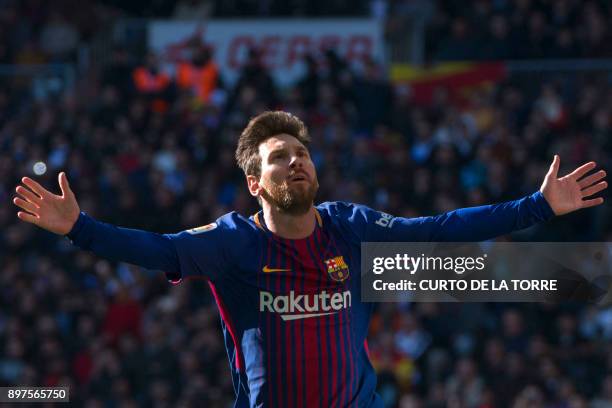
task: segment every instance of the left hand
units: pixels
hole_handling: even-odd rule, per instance
[[[601,197],[585,199],[607,188],[607,182],[602,180],[606,175],[605,171],[601,170],[586,177],[583,177],[591,171],[596,168],[596,162],[590,162],[579,167],[569,174],[558,179],[558,174],[560,163],[559,155],[555,155],[553,161],[540,189],[546,200],[557,216],[569,213],[584,208],[596,206],[603,203],[604,199]]]

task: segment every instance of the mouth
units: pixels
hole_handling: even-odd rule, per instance
[[[289,178],[289,181],[292,182],[308,182],[308,177],[304,174],[306,173],[297,173]]]

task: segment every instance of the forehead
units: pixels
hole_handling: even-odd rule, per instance
[[[259,145],[259,152],[262,157],[266,157],[269,153],[277,150],[284,149],[306,148],[298,139],[293,136],[286,134],[280,134],[271,137],[267,139]]]

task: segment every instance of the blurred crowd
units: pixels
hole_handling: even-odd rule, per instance
[[[53,62],[75,61],[80,53],[87,53],[87,47],[81,47],[112,30],[113,24],[121,19],[164,18],[205,21],[210,18],[230,18],[243,17],[266,18],[370,17],[383,21],[385,36],[390,42],[403,44],[410,35],[410,26],[425,23],[426,43],[425,56],[426,60],[495,60],[553,58],[612,58],[612,49],[609,45],[611,38],[612,8],[607,0],[484,0],[464,1],[442,0],[270,0],[263,1],[243,0],[159,0],[155,1],[135,0],[128,2],[113,0],[90,0],[87,7],[82,7],[74,0],[61,0],[51,3],[38,0],[4,0],[0,6],[0,63],[8,62],[26,64]]]
[[[609,170],[612,158],[612,83],[605,73],[540,78],[512,76],[497,84],[470,90],[459,103],[444,88],[437,91],[430,105],[414,104],[409,87],[393,87],[376,61],[366,61],[358,73],[333,51],[304,59],[305,75],[289,89],[280,89],[253,49],[236,85],[226,86],[209,50],[195,43],[191,59],[173,75],[166,73],[155,55],[137,58],[119,47],[108,66],[79,77],[74,88],[45,98],[32,98],[30,83],[3,78],[0,88],[0,385],[70,385],[72,401],[85,407],[229,407],[234,398],[216,307],[205,284],[194,280],[171,287],[161,273],[106,261],[72,247],[68,241],[17,221],[11,199],[21,176],[30,175],[57,193],[57,173],[64,169],[83,210],[105,222],[160,232],[173,232],[207,223],[233,209],[247,216],[258,210],[233,159],[238,136],[250,117],[266,109],[287,109],[306,121],[312,137],[311,151],[321,186],[318,201],[341,199],[365,204],[398,216],[415,217],[516,198],[537,191],[555,152],[561,155],[561,174],[591,159]],[[372,360],[379,374],[379,391],[390,407],[581,407],[600,408],[612,406],[612,308],[564,303],[559,305],[525,304],[380,304],[373,320],[369,341]],[[501,239],[551,241],[612,241],[612,216],[608,205],[573,214]],[[33,176],[33,165],[39,161],[46,163],[47,173]]]
[[[438,0],[428,28],[428,52],[431,58],[439,60],[471,60],[475,59],[488,60],[549,58],[612,58],[612,50],[609,45],[612,34],[610,30],[612,19],[612,8],[608,0],[476,0],[468,2],[460,2],[449,0]]]
[[[0,4],[0,63],[31,64],[70,62],[76,61],[81,53],[87,53],[86,45],[111,31],[114,23],[121,19],[164,18],[205,21],[209,18],[259,17],[263,18],[286,17],[329,17],[366,16],[373,13],[379,15],[387,9],[385,0],[294,0],[290,1],[282,0],[255,1],[251,0],[158,0],[154,1],[144,0],[121,1],[115,0],[90,0],[83,2],[72,0],[59,0],[52,2],[40,0],[3,0]]]

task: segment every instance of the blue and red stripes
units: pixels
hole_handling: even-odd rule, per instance
[[[275,344],[276,348],[273,352],[276,362],[275,366],[276,370],[275,392],[276,396],[276,402],[281,406],[287,406],[286,401],[284,398],[284,392],[283,381],[284,377],[283,362],[283,351],[285,344],[285,339],[283,333],[281,333],[281,320],[276,314],[275,323],[275,332],[273,345]],[[279,294],[284,293],[285,280],[280,278],[280,273],[275,273],[275,288],[274,293]],[[274,245],[275,255],[275,268],[284,268],[282,262],[281,249],[279,245]]]
[[[345,308],[328,315],[283,321],[280,313],[260,312],[259,318],[266,355],[265,361],[266,383],[264,387],[265,402],[267,406],[306,407],[345,407],[355,403],[354,394],[356,377],[355,348],[351,327],[350,308]],[[263,274],[258,280],[258,287],[277,296],[287,296],[292,290],[297,294],[313,296],[325,291],[330,295],[348,290],[350,285],[348,281],[341,283],[329,278],[325,261],[342,253],[331,233],[318,226],[310,237],[300,240],[282,239],[266,231],[261,268],[265,265],[284,271]]]
[[[353,340],[354,339],[352,329],[353,325],[351,320],[352,316],[351,312],[352,308],[348,308],[343,310],[340,316],[339,328],[341,335],[340,345],[342,344],[343,352],[341,352],[343,360],[347,364],[344,369],[340,371],[348,383],[345,390],[340,406],[345,407],[349,407],[353,401],[353,385],[358,375],[357,370],[358,370],[353,357],[357,355],[357,351],[354,347]],[[332,246],[337,253],[351,254],[347,247],[345,251],[340,250],[334,235],[330,233],[329,238]],[[353,265],[352,259],[347,255],[346,261],[349,265]],[[347,284],[349,288],[351,284],[350,280]],[[353,273],[360,273],[360,271],[353,271]],[[354,280],[356,275],[352,275]]]
[[[336,347],[333,351],[334,361],[338,365],[332,365],[332,372],[338,373],[335,376],[338,380],[335,397],[329,401],[330,406],[347,407],[352,400],[353,384],[356,377],[354,374],[357,368],[354,362],[354,349],[352,345],[353,339],[351,328],[350,313],[350,308],[342,309],[336,316],[334,314],[335,340],[332,344]],[[331,258],[342,253],[348,254],[350,251],[341,251],[330,228],[322,232],[324,245],[320,247],[325,249],[321,267],[325,271],[324,259]],[[345,290],[350,286],[349,280],[340,290]],[[348,260],[350,265],[350,259],[346,259]]]
[[[316,354],[317,364],[312,364],[318,368],[318,372],[311,378],[315,379],[309,391],[315,393],[319,396],[317,406],[322,407],[328,406],[329,399],[328,394],[328,384],[322,379],[328,379],[327,366],[327,345],[324,343],[326,339],[325,330],[321,326],[321,322],[326,316],[313,319],[314,324],[316,327],[316,338],[313,339],[316,345]],[[320,272],[319,259],[316,254],[321,246],[320,235],[320,230],[317,229],[307,243],[308,254],[313,266],[310,271],[315,273],[311,281],[317,280],[316,286],[309,288],[308,293],[312,292],[315,293],[321,288],[322,278],[322,273]]]
[[[309,378],[306,371],[308,351],[306,347],[307,342],[306,339],[305,324],[304,319],[300,319],[299,324],[293,326],[297,328],[296,345],[296,363],[300,365],[297,369],[299,376],[297,379],[297,385],[299,389],[296,389],[295,396],[299,395],[298,400],[299,407],[303,406],[307,407],[311,406],[311,401],[308,400],[308,393],[307,393]],[[304,248],[305,240],[292,240],[291,245],[293,252],[293,267],[296,273],[300,274],[300,293],[305,293],[305,281],[306,269],[300,259],[303,259],[300,254],[300,248]]]
[[[273,375],[276,370],[273,366],[272,349],[272,343],[271,339],[273,338],[272,327],[272,317],[270,313],[266,313],[266,324],[264,332],[261,337],[266,344],[266,384],[265,388],[267,396],[267,400],[268,406],[272,407],[274,402],[273,388],[275,385],[273,381]],[[272,257],[272,244],[270,240],[266,240],[267,244],[267,256],[262,266],[268,264]],[[265,274],[265,287],[267,291],[271,291],[271,278],[270,274]]]
[[[303,365],[302,367],[303,351],[302,343],[299,339],[302,332],[303,334],[303,326],[296,322],[291,325],[291,340],[290,344],[294,346],[293,354],[291,354],[289,364],[291,368],[290,375],[293,380],[291,385],[290,396],[292,396],[292,406],[299,408],[303,408],[303,399],[301,395],[301,385],[303,381]],[[293,240],[285,240],[285,244],[288,254],[288,267],[291,271],[291,288],[297,291],[297,280],[296,276],[301,275],[298,271],[299,263],[295,249]]]
[[[216,302],[222,319],[225,323],[235,348],[235,366],[238,372],[244,372],[244,358],[240,344],[237,334],[237,329],[229,313],[228,309],[224,303],[215,286],[210,280],[208,280],[209,286]]]

